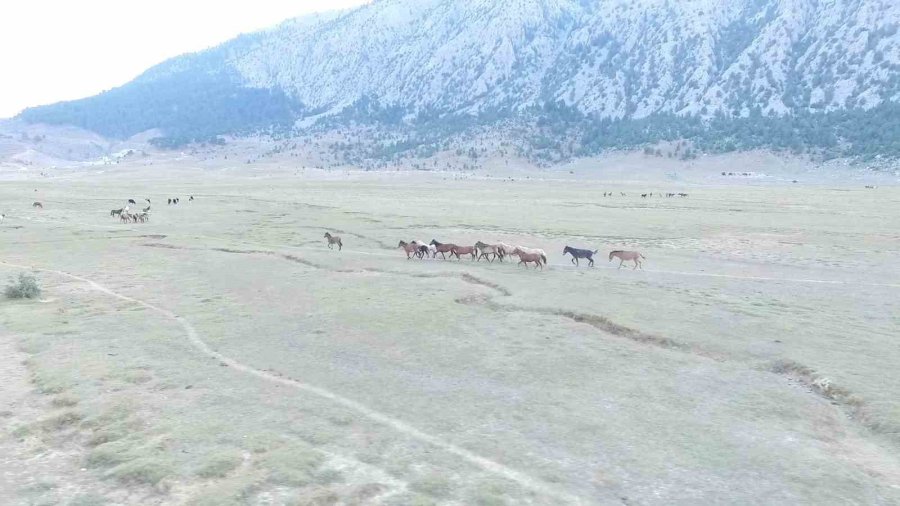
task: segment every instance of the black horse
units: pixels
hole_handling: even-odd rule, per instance
[[[594,263],[592,256],[598,252],[598,250],[590,251],[592,250],[573,248],[569,246],[565,246],[563,253],[564,257],[567,253],[572,255],[572,259],[571,260],[574,265],[579,265],[579,259],[584,258],[588,259],[590,267],[593,267]]]
[[[132,204],[136,205],[136,203],[134,199],[128,199],[128,204]]]

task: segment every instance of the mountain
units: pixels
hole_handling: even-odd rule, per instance
[[[166,61],[122,87],[86,99],[27,109],[20,116],[24,121],[75,125],[118,138],[152,128],[162,129],[171,145],[221,134],[266,131],[288,132],[299,127],[337,128],[361,124],[385,125],[412,138],[430,139],[484,125],[527,125],[530,136],[549,146],[569,146],[573,154],[682,138],[691,140],[701,149],[722,150],[766,147],[857,155],[900,154],[900,2],[883,0],[381,0],[354,10],[294,19],[262,32],[244,35],[215,48]]]

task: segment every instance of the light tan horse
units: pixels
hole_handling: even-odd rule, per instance
[[[540,266],[541,270],[543,270],[543,266],[546,262],[546,256],[536,253],[528,253],[524,252],[517,248],[514,252],[520,259],[519,264],[523,264],[527,268],[528,263],[535,263],[535,270]]]
[[[458,246],[454,245],[451,249],[451,258],[455,255],[461,261],[461,254],[471,255],[471,259],[476,260],[477,250],[475,246]]]
[[[342,249],[342,241],[340,236],[334,236],[328,232],[326,232],[323,237],[327,239],[329,249],[333,249],[333,245],[337,243],[340,252]]]
[[[615,257],[620,259],[619,270],[625,261],[633,261],[634,265],[633,270],[639,267],[642,269],[642,259],[646,259],[641,253],[634,251],[628,251],[616,250],[609,253],[609,262]]]
[[[419,250],[421,246],[414,241],[411,244],[401,240],[398,245],[398,248],[402,248],[407,255],[408,260],[415,256],[419,257]]]
[[[500,260],[501,263],[507,251],[499,244],[487,244],[477,240],[475,246],[479,253],[478,260],[484,258],[492,263],[495,258]]]

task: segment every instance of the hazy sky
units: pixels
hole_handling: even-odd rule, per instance
[[[234,2],[218,0],[11,0],[4,3],[0,19],[0,118],[13,116],[26,107],[88,96],[125,83],[153,65],[178,54],[203,49],[242,33],[268,27],[288,18],[312,12],[362,5],[366,0],[248,0]]]

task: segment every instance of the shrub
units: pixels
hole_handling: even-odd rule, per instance
[[[11,284],[6,287],[5,292],[6,297],[12,299],[23,299],[21,298],[33,299],[39,297],[41,293],[41,289],[38,285],[35,277],[27,274],[21,273],[18,278],[18,281],[11,281]]]

